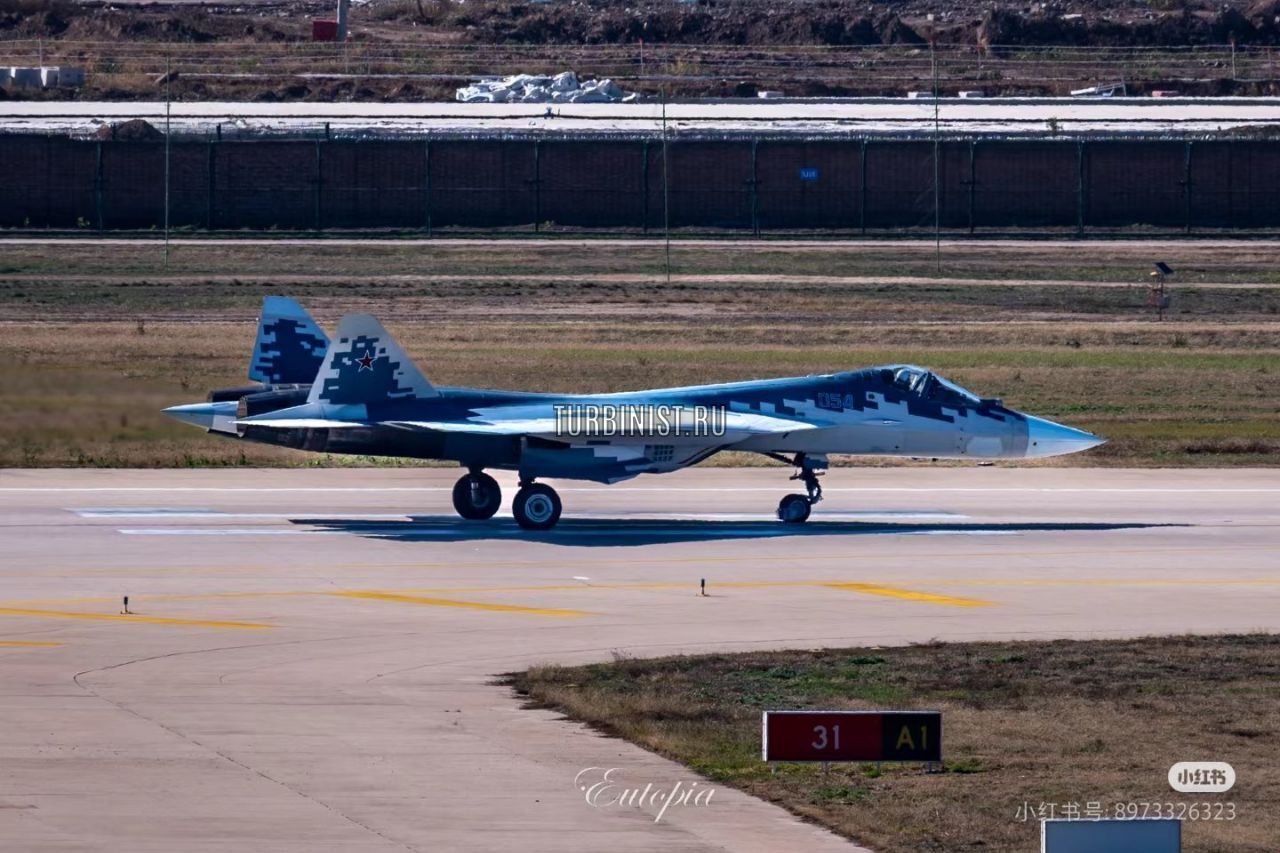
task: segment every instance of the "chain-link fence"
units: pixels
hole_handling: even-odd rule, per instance
[[[1013,233],[1040,229],[1083,233],[1127,229],[1268,231],[1280,226],[1280,142],[1262,139],[1076,139],[1059,141],[981,138],[939,140],[742,138],[696,141],[555,139],[265,140],[143,142],[80,140],[60,136],[0,135],[0,226],[9,228],[150,229],[169,223],[171,228],[268,230],[389,229],[429,232],[442,229],[599,230],[646,232],[667,228],[754,234],[810,231],[854,233],[940,228],[949,232]]]

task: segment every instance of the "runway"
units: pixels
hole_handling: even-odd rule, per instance
[[[805,527],[782,526],[769,515],[789,486],[783,468],[697,470],[609,487],[560,482],[566,517],[554,532],[534,535],[518,530],[507,513],[483,524],[458,521],[448,502],[455,471],[415,469],[130,471],[0,471],[0,756],[0,836],[12,850],[254,850],[819,851],[858,849],[769,805],[720,787],[708,806],[654,810],[591,807],[573,780],[586,767],[618,767],[639,786],[694,779],[683,767],[527,708],[493,676],[539,663],[575,663],[698,651],[884,644],[989,638],[1130,636],[1154,633],[1280,630],[1280,470],[836,469],[825,478],[826,498]],[[515,482],[499,477],[509,501]]]

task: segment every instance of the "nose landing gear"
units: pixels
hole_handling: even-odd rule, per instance
[[[822,500],[822,489],[819,481],[820,471],[824,471],[828,466],[827,457],[819,455],[811,456],[801,453],[791,459],[775,454],[768,454],[775,458],[793,465],[799,470],[789,479],[802,481],[806,489],[806,494],[789,494],[780,501],[777,511],[777,517],[785,523],[802,523],[809,518],[812,506]]]

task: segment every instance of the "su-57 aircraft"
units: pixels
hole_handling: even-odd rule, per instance
[[[802,523],[822,496],[818,475],[828,467],[828,454],[969,459],[1026,459],[1076,453],[1103,443],[1096,435],[1006,408],[999,399],[982,398],[919,366],[889,365],[831,374],[594,395],[570,395],[433,386],[376,318],[364,314],[343,316],[332,342],[299,304],[279,296],[265,299],[248,376],[258,384],[212,391],[205,402],[165,409],[174,418],[232,438],[320,452],[452,460],[467,470],[453,488],[453,506],[464,520],[492,518],[502,501],[499,485],[484,469],[518,471],[520,486],[511,507],[519,526],[537,531],[552,528],[561,516],[561,499],[542,477],[613,483],[643,474],[676,471],[728,449],[758,453],[793,465],[806,493],[783,496],[776,512],[781,522]]]

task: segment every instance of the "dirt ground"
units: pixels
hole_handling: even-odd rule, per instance
[[[616,78],[641,94],[677,97],[754,97],[760,90],[781,90],[792,96],[897,95],[932,85],[935,58],[942,93],[978,88],[994,95],[1060,95],[1083,86],[1124,79],[1134,95],[1163,89],[1201,95],[1275,94],[1279,89],[1272,47],[1280,43],[1280,0],[1168,0],[1010,4],[828,0],[786,0],[781,5],[742,0],[691,3],[645,2],[536,3],[507,0],[374,0],[351,10],[351,40],[344,46],[311,43],[311,21],[333,16],[332,3],[76,3],[69,0],[0,0],[0,37],[9,40],[4,64],[57,64],[86,68],[89,80],[79,90],[0,90],[0,98],[149,99],[165,91],[179,100],[325,100],[394,101],[451,100],[457,85],[481,75],[564,71]]]
[[[1203,801],[1211,801],[1206,818],[1184,820],[1184,849],[1205,853],[1269,853],[1280,848],[1280,826],[1271,807],[1280,795],[1279,748],[1272,722],[1280,711],[1280,694],[1275,689],[1280,638],[1267,635],[1162,638],[1122,641],[931,644],[900,648],[861,648],[632,660],[582,667],[542,666],[510,677],[515,689],[537,707],[548,707],[688,765],[710,781],[743,789],[885,853],[1032,850],[1040,836],[1036,811],[1052,804],[1058,817],[1073,805],[1078,817],[1095,808],[1109,818],[1130,804],[1183,811],[1183,817],[1204,816]],[[916,765],[766,765],[760,758],[761,711],[768,709],[874,709],[887,707],[941,710],[944,717],[944,773],[926,774]],[[1243,784],[1220,796],[1172,793],[1165,776],[1170,766],[1193,755],[1231,762]]]
[[[1171,311],[1162,323],[1146,305],[1151,244],[957,244],[944,247],[940,273],[932,244],[674,244],[669,283],[661,243],[521,242],[396,243],[392,242],[193,243],[174,246],[166,270],[160,245],[102,241],[59,245],[6,243],[0,256],[0,355],[10,369],[0,373],[0,465],[114,465],[367,464],[368,460],[327,459],[208,437],[159,414],[165,406],[201,400],[209,389],[243,384],[261,298],[270,293],[296,296],[331,330],[341,314],[363,311],[379,314],[437,384],[569,392],[598,392],[835,371],[882,363],[917,362],[1009,405],[1101,433],[1109,444],[1053,465],[1268,465],[1280,460],[1280,400],[1274,388],[1280,368],[1280,288],[1269,243],[1186,243],[1157,249],[1176,267]]]
[[[444,0],[376,0],[353,8],[352,21],[370,38],[416,29],[422,42],[460,41],[477,44],[624,44],[643,39],[652,44],[809,45],[925,44],[931,37],[948,44],[1109,46],[1223,44],[1233,35],[1240,44],[1273,44],[1280,32],[1274,20],[1275,4],[1266,0],[1163,0],[1151,3],[1134,0],[1059,0],[1043,4],[875,0],[788,0],[772,4],[740,0],[678,4],[658,2],[623,3],[607,0],[567,5],[495,0],[461,3]],[[271,42],[310,40],[310,19],[332,15],[332,4],[324,2],[279,3],[262,0],[240,4],[73,3],[68,0],[0,0],[0,30],[13,37],[87,40],[108,37],[137,41],[207,42],[234,38]]]

